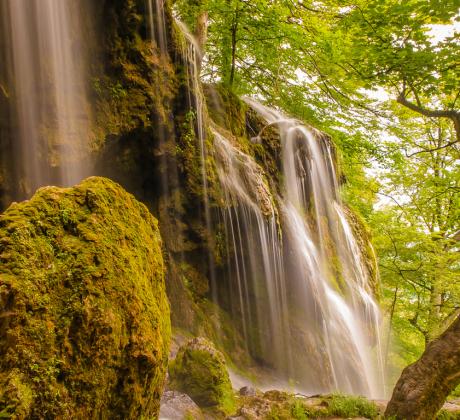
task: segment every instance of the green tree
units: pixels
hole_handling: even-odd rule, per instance
[[[401,109],[399,113],[399,135],[389,142],[388,149],[393,151],[380,172],[381,187],[378,192],[386,204],[371,214],[370,219],[374,233],[376,246],[379,257],[386,305],[389,309],[391,326],[398,344],[398,355],[393,353],[390,363],[401,367],[417,358],[424,346],[442,333],[460,312],[460,284],[458,280],[460,268],[460,247],[458,231],[460,224],[460,170],[458,163],[460,152],[455,146],[440,148],[439,144],[446,144],[446,137],[454,136],[452,126],[445,121],[422,118],[414,120],[410,111]]]

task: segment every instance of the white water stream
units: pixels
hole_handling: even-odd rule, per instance
[[[40,186],[52,184],[73,185],[89,174],[83,157],[87,151],[89,138],[88,129],[88,108],[84,72],[83,38],[80,32],[79,8],[69,0],[2,0],[0,5],[1,23],[1,31],[6,59],[2,65],[6,66],[9,79],[10,98],[13,102],[12,125],[15,131],[15,151],[18,192],[18,198],[27,198]]]
[[[220,181],[226,196],[227,205],[224,215],[228,245],[234,254],[229,262],[231,278],[235,278],[237,300],[244,334],[252,352],[276,369],[287,383],[294,381],[294,387],[311,393],[337,391],[377,398],[383,396],[383,371],[380,340],[380,315],[378,307],[373,298],[369,271],[357,239],[340,201],[331,145],[324,135],[251,100],[246,101],[270,124],[278,127],[282,145],[283,197],[273,198],[263,178],[263,172],[252,157],[241,152],[219,133],[215,132],[215,147]],[[283,236],[281,240],[278,233],[278,219]],[[279,203],[277,212],[275,202]]]

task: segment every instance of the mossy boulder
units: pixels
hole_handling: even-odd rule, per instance
[[[112,181],[102,178],[90,178],[73,188],[47,187],[39,190],[30,201],[12,205],[0,218],[0,418],[73,418],[128,419],[153,418],[157,417],[166,369],[170,336],[169,307],[165,292],[163,258],[157,222],[144,206]]]
[[[235,404],[234,395],[223,355],[215,348],[211,342],[203,338],[194,338],[185,344],[180,348],[174,361],[170,363],[169,371],[170,377],[170,387],[185,393],[189,395],[199,406],[206,408],[210,407],[215,408],[229,415],[235,408]]]

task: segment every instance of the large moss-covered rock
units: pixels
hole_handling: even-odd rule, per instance
[[[223,355],[207,340],[203,338],[195,338],[182,346],[179,350],[175,360],[170,364],[169,371],[171,388],[187,393],[196,403],[202,407],[214,407],[228,414],[232,412],[235,406],[234,395]]]
[[[146,208],[114,182],[101,178],[90,178],[74,188],[65,189],[50,187],[40,189],[30,201],[12,205],[0,218],[0,418],[134,419],[156,417],[165,375],[170,335],[169,310],[165,289],[161,241],[156,221]]]

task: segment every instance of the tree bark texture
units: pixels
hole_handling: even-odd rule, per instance
[[[427,420],[434,419],[437,413],[442,407],[448,395],[460,382],[460,315],[448,329],[439,338],[428,344],[427,348],[419,360],[413,364],[405,368],[394,389],[393,394],[385,413],[388,417],[392,416],[399,420]]]

